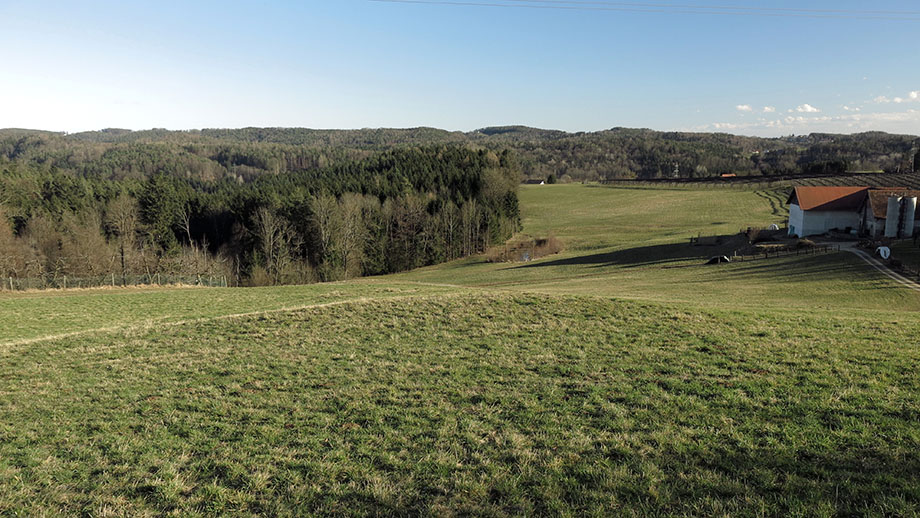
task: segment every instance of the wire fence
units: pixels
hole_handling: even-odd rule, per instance
[[[717,188],[764,189],[786,187],[793,185],[835,186],[840,185],[864,185],[874,187],[894,186],[912,188],[920,188],[920,174],[916,172],[846,172],[848,173],[787,174],[760,176],[756,175],[725,177],[681,178],[605,179],[600,182],[609,185],[646,187],[650,186],[671,187],[708,187]]]
[[[730,258],[733,262],[740,262],[760,260],[792,256],[825,254],[840,251],[840,245],[819,245],[794,249],[774,250],[764,250],[763,252],[755,254],[740,254],[736,251]]]
[[[8,277],[0,280],[0,291],[15,291],[112,287],[163,286],[174,286],[178,285],[210,287],[229,287],[229,280],[226,276],[202,275],[175,275],[159,274],[129,275],[125,276],[111,273],[105,275],[84,277],[72,277],[64,275],[47,276],[32,278],[26,278]]]

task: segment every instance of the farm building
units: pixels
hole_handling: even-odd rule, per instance
[[[855,231],[874,237],[908,237],[913,235],[915,228],[920,227],[916,221],[920,213],[915,209],[920,191],[901,188],[837,187],[796,187],[788,199],[789,211],[788,234],[801,237],[822,234],[832,230]]]
[[[901,188],[876,188],[868,190],[868,194],[861,211],[861,216],[863,224],[860,230],[873,237],[910,237],[919,226],[917,220],[920,214],[916,209],[920,191]],[[889,214],[894,216],[889,218]]]
[[[788,200],[789,210],[788,234],[800,237],[822,234],[833,229],[843,230],[860,228],[860,212],[867,196],[868,187],[795,187]]]

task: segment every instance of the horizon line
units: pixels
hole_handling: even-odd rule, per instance
[[[561,132],[569,135],[592,134],[618,130],[628,130],[649,131],[659,133],[673,133],[711,135],[728,135],[748,138],[771,139],[780,139],[798,136],[821,135],[830,135],[849,136],[876,133],[920,138],[919,134],[905,133],[896,133],[880,130],[872,130],[847,133],[826,132],[792,133],[785,135],[767,137],[747,134],[718,131],[664,130],[642,127],[615,126],[596,130],[581,130],[573,131],[551,128],[546,128],[521,124],[504,124],[484,126],[470,130],[456,129],[449,129],[426,125],[400,127],[392,126],[341,128],[318,128],[303,126],[265,126],[209,127],[174,129],[162,127],[154,127],[138,129],[111,127],[75,131],[12,127],[0,128],[0,132],[13,131],[21,131],[50,133],[65,136],[87,133],[100,133],[108,131],[122,131],[132,133],[137,133],[151,131],[184,132],[188,133],[212,130],[236,130],[253,129],[298,130],[338,132],[348,132],[372,130],[391,130],[402,131],[427,129],[467,135],[485,130],[507,128],[518,128],[551,132]]]

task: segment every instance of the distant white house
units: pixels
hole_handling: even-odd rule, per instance
[[[920,214],[916,209],[920,191],[903,188],[834,187],[796,187],[788,199],[789,210],[788,235],[803,237],[822,234],[832,230],[848,232],[855,231],[873,237],[910,237],[919,226],[917,219]]]

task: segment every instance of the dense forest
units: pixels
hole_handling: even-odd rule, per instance
[[[620,128],[590,133],[570,133],[515,126],[488,128],[466,133],[426,128],[402,129],[324,130],[281,128],[128,131],[116,129],[70,134],[14,129],[0,130],[0,276],[50,279],[110,274],[112,278],[167,273],[226,276],[238,283],[261,284],[326,280],[399,271],[473,254],[508,238],[519,226],[516,187],[522,180],[597,181],[634,178],[707,178],[729,173],[744,176],[832,174],[847,171],[907,171],[920,169],[920,137],[879,133],[763,138],[697,133],[670,133]]]
[[[439,145],[394,149],[362,157],[336,151],[327,153],[282,146],[222,148],[205,158],[193,144],[129,143],[109,148],[50,146],[36,154],[35,135],[15,143],[5,142],[0,167],[0,273],[3,277],[53,279],[110,276],[114,284],[138,276],[180,275],[228,277],[234,284],[264,284],[299,283],[395,272],[474,254],[507,239],[520,226],[516,190],[522,175],[514,154],[454,145]]]
[[[0,130],[0,163],[13,162],[87,176],[114,178],[142,178],[160,171],[208,182],[228,177],[247,183],[257,176],[324,168],[329,165],[363,159],[383,150],[434,145],[460,145],[498,152],[514,150],[526,179],[545,179],[551,175],[562,181],[601,181],[613,179],[702,178],[727,174],[763,176],[868,171],[903,172],[920,167],[920,137],[873,132],[850,135],[816,134],[775,138],[758,138],[716,133],[682,133],[620,128],[588,133],[572,133],[513,126],[488,128],[465,133],[426,128],[402,129],[325,130],[278,128],[209,129],[190,131],[147,130],[135,131],[113,129],[65,135],[60,133],[20,130]]]

